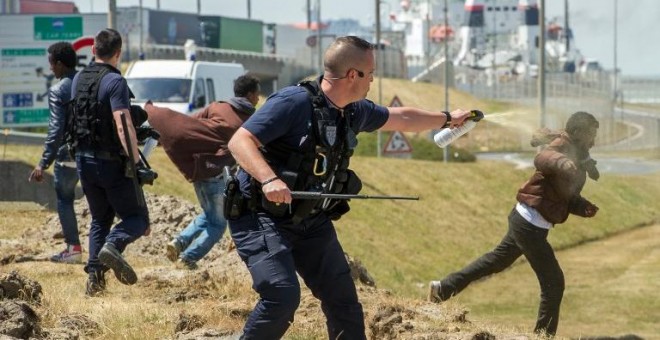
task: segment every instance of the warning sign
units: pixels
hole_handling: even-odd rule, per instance
[[[408,157],[412,154],[412,149],[411,145],[403,133],[399,131],[394,131],[390,136],[387,142],[383,151],[383,155],[394,155],[400,157]]]
[[[391,102],[390,101],[389,107],[401,107],[403,106],[399,98],[395,95]]]

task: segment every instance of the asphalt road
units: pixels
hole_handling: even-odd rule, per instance
[[[636,175],[639,174],[647,174],[656,172],[660,172],[660,161],[646,160],[631,158],[614,158],[602,156],[600,158],[598,154],[592,154],[592,157],[598,162],[597,167],[601,173],[626,174]],[[515,168],[523,169],[533,167],[533,156],[528,154],[508,153],[481,153],[476,155],[478,160],[492,160],[509,162],[517,166]]]

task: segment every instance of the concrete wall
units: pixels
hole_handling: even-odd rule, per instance
[[[0,182],[0,201],[28,201],[37,203],[51,210],[56,210],[56,196],[54,188],[53,177],[51,173],[47,172],[44,175],[44,181],[40,183],[32,182],[28,182],[28,178],[34,167],[32,165],[17,161],[10,161],[4,160],[0,162],[0,178],[3,178]],[[79,186],[76,195],[77,199],[82,197],[82,192]]]

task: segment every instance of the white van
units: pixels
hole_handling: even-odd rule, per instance
[[[234,96],[233,89],[233,81],[245,73],[243,66],[237,63],[228,63],[176,60],[140,60],[130,64],[125,75],[129,87],[135,96],[133,103],[141,106],[150,99],[155,105],[169,108],[182,113],[189,114],[198,110],[215,101],[228,99]]]

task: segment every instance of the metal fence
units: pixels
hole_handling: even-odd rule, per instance
[[[620,82],[622,100],[629,103],[660,104],[660,78],[636,77],[622,77]]]
[[[620,114],[615,114],[614,81],[611,73],[605,72],[596,72],[587,74],[571,73],[552,73],[546,75],[545,105],[546,109],[545,120],[545,126],[556,130],[562,128],[570,115],[577,111],[586,111],[592,113],[598,118],[600,123],[599,144],[610,145],[616,142],[619,138],[621,128],[616,125],[620,122]],[[476,70],[463,68],[456,71],[456,87],[477,97],[506,102],[528,107],[538,114],[539,101],[538,80],[534,77],[520,77],[510,72],[493,73],[488,70]],[[521,140],[528,140],[529,131],[521,136]],[[521,141],[521,145],[529,145],[525,142]]]

